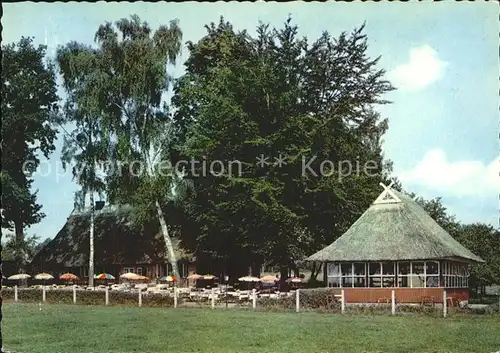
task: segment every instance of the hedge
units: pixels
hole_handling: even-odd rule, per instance
[[[300,311],[332,312],[341,313],[341,305],[339,301],[333,300],[328,291],[321,290],[300,291]],[[256,310],[271,311],[295,311],[296,305],[295,296],[275,298],[257,298]],[[379,314],[391,315],[391,304],[346,304],[345,313],[357,315],[363,314],[372,315]],[[399,304],[396,308],[396,315],[413,314],[421,314],[439,317],[443,316],[441,307]],[[151,307],[173,307],[174,303],[173,297],[158,293],[142,292],[142,306]],[[109,290],[109,305],[138,306],[138,292],[126,292]],[[46,288],[46,303],[69,304],[73,303],[73,292],[71,288],[65,289]],[[77,304],[90,305],[105,305],[105,291],[77,290]],[[463,315],[480,315],[499,314],[498,305],[491,305],[484,308],[472,308],[468,307],[460,308],[448,307],[448,316]],[[42,288],[18,288],[18,302],[42,302]],[[4,287],[2,291],[3,301],[14,301],[14,288]],[[252,300],[239,304],[239,309],[252,309]],[[198,307],[210,307],[210,300],[198,301]],[[216,303],[217,307],[224,303],[223,299]],[[183,299],[179,298],[178,303],[181,307]]]
[[[125,292],[109,290],[109,305],[117,305],[138,306],[138,292]],[[76,296],[77,298],[76,303],[86,305],[105,305],[105,291],[99,291],[77,290]],[[164,294],[142,292],[142,306],[155,307],[166,307],[173,306],[174,302],[173,297],[162,295]],[[48,288],[46,291],[46,303],[67,304],[73,303],[73,291],[70,289],[52,289]],[[18,288],[18,302],[42,302],[42,289],[22,288]],[[2,292],[4,300],[14,300],[14,289],[9,288],[5,288]]]

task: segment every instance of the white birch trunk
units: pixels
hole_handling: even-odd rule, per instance
[[[169,261],[172,267],[173,274],[176,278],[180,278],[177,263],[176,257],[174,251],[172,242],[170,237],[165,219],[159,202],[156,200],[156,205],[158,217],[161,227],[162,232],[167,250],[168,254]]]
[[[88,273],[89,279],[89,286],[92,287],[94,286],[94,196],[92,190],[90,193],[90,211],[91,209],[90,216],[90,237],[89,235],[90,240],[89,261],[89,269]]]

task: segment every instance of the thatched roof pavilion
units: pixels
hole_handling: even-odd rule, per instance
[[[309,257],[308,261],[370,261],[393,260],[455,259],[473,262],[484,262],[481,258],[475,255],[458,242],[434,221],[421,206],[407,196],[394,190],[390,190],[399,200],[386,199],[382,202],[374,202],[363,214],[343,235],[330,245]]]
[[[455,288],[466,288],[468,283],[468,264],[485,262],[458,242],[432,219],[422,207],[409,197],[391,188],[392,184],[387,187],[382,184],[384,191],[349,229],[333,243],[307,258],[307,260],[326,263],[324,277],[328,287],[402,287],[421,288],[432,287]]]

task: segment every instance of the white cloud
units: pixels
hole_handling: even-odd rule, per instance
[[[444,70],[448,64],[437,57],[437,52],[428,45],[424,45],[410,50],[409,61],[396,67],[388,73],[388,78],[397,88],[410,91],[415,91],[423,88],[431,84],[439,79],[443,76]]]
[[[484,197],[496,197],[500,192],[500,156],[487,165],[479,161],[462,161],[452,162],[448,161],[444,152],[438,149],[428,151],[421,161],[413,168],[409,170],[395,173],[404,185],[421,187],[449,195],[459,197],[473,196]]]

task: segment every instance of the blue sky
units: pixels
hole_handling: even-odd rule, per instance
[[[365,22],[370,56],[382,56],[379,65],[387,71],[387,76],[398,89],[386,96],[393,104],[377,108],[389,121],[389,130],[385,137],[384,147],[385,155],[394,162],[395,175],[402,179],[404,187],[427,198],[442,196],[446,207],[463,222],[486,222],[498,227],[500,182],[499,143],[499,110],[498,6],[490,2],[448,2],[435,3],[356,2],[352,3],[221,3],[96,3],[24,3],[4,4],[3,39],[5,43],[19,40],[21,36],[34,36],[36,43],[48,45],[48,55],[54,55],[56,47],[72,40],[92,45],[95,32],[100,24],[137,14],[153,28],[178,18],[184,34],[184,40],[196,41],[206,33],[203,25],[218,21],[221,14],[238,29],[248,29],[252,35],[259,21],[280,27],[290,13],[302,34],[313,41],[325,30],[336,36],[342,31],[350,31]],[[58,139],[56,151],[35,178],[35,188],[39,188],[39,200],[47,216],[41,223],[30,228],[28,234],[35,233],[43,238],[55,236],[65,222],[73,207],[73,194],[77,189],[70,172],[55,174],[59,165],[62,138]],[[177,77],[183,73],[182,65],[188,54],[185,48],[172,74]]]

